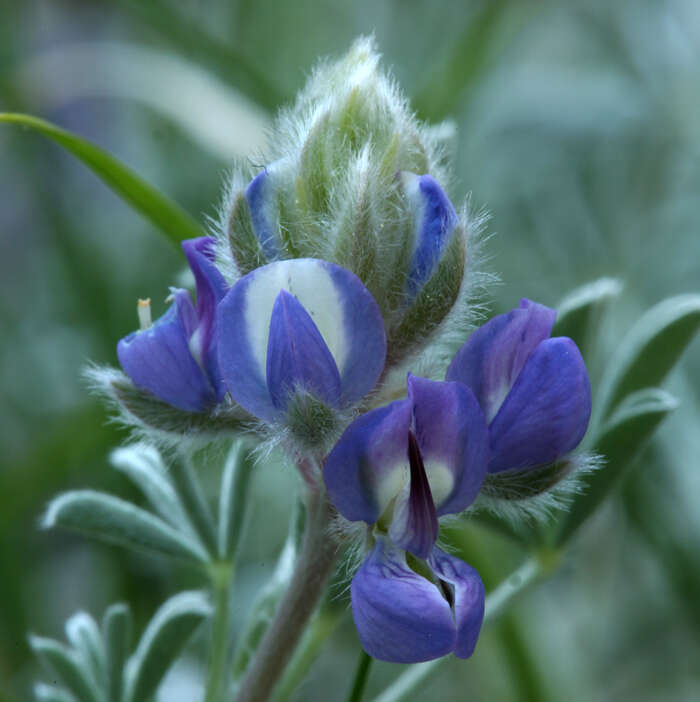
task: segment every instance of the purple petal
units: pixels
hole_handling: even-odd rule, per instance
[[[413,663],[434,659],[447,654],[453,650],[456,638],[455,622],[449,605],[435,585],[410,569],[406,563],[404,552],[381,537],[354,577],[351,586],[352,611],[356,627],[364,650],[375,659],[399,663]]]
[[[334,359],[340,376],[341,389],[340,406],[348,406],[361,398],[375,385],[384,365],[386,346],[383,322],[378,308],[371,295],[356,276],[338,266],[314,259],[291,259],[273,263],[257,269],[239,280],[218,306],[217,312],[219,359],[224,380],[234,400],[250,412],[269,421],[279,417],[279,411],[273,403],[267,388],[267,356],[272,310],[280,290],[285,290],[296,298],[310,316]]]
[[[459,220],[452,204],[436,180],[430,175],[419,176],[406,172],[401,175],[406,193],[413,210],[416,223],[416,229],[414,249],[410,264],[410,270],[408,278],[408,289],[410,294],[415,295],[432,274]]]
[[[212,384],[217,390],[217,400],[223,399],[225,391],[218,365],[218,355],[214,344],[216,307],[227,291],[226,281],[215,265],[215,239],[211,237],[200,237],[200,238],[183,241],[182,246],[195,279],[197,296],[197,328],[191,333],[190,348],[192,353],[208,374]]]
[[[360,400],[375,386],[384,367],[386,355],[386,338],[383,318],[377,304],[371,294],[357,276],[343,268],[329,263],[324,264],[333,282],[338,301],[342,326],[339,331],[342,341],[334,355],[340,373],[342,389],[342,402],[344,406],[349,406]]]
[[[301,304],[288,292],[281,290],[276,298],[271,317],[267,357],[267,380],[268,388],[273,404],[279,409],[285,409],[290,395],[296,388],[305,389],[331,406],[337,406],[340,398],[340,377],[334,360],[315,323]]]
[[[489,466],[489,472],[527,468],[553,462],[576,447],[586,432],[591,410],[590,386],[584,362],[576,345],[570,338],[558,337],[541,342],[530,357],[490,426],[491,460]]]
[[[249,205],[254,232],[260,243],[266,258],[273,259],[279,255],[278,238],[276,234],[277,225],[273,199],[274,194],[268,169],[265,169],[254,178],[246,188],[245,195]]]
[[[412,408],[415,433],[425,466],[438,515],[461,512],[471,504],[480,490],[487,469],[489,450],[489,434],[483,414],[471,390],[460,383],[450,382],[437,382],[410,375],[408,381],[408,393]]]
[[[329,498],[339,512],[350,521],[364,521],[370,524],[376,522],[389,504],[409,480],[408,443],[408,434],[411,422],[411,408],[409,400],[399,400],[385,407],[372,410],[362,415],[349,426],[326,459],[323,474]]]
[[[523,298],[519,307],[506,314],[496,316],[474,332],[457,353],[448,369],[446,380],[461,382],[471,388],[480,404],[488,422],[492,420],[528,359],[539,343],[549,337],[556,315],[556,311]]]
[[[148,329],[134,332],[118,342],[117,353],[120,364],[135,385],[150,392],[161,400],[185,411],[203,411],[216,402],[216,395],[205,374],[192,355],[189,342],[192,327],[196,322],[196,314],[188,293],[183,290],[175,290],[173,303],[163,316]]]
[[[423,559],[428,557],[437,539],[438,531],[438,521],[435,506],[420,450],[415,435],[409,429],[408,436],[408,455],[410,470],[410,483],[406,497],[397,501],[389,531],[390,538],[402,548]]]
[[[444,552],[435,546],[429,559],[428,563],[438,577],[452,586],[454,616],[457,628],[457,634],[454,650],[455,657],[463,658],[469,658],[473,653],[483,621],[485,604],[485,593],[483,584],[477,571],[461,560]]]

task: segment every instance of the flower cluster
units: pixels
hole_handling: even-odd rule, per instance
[[[453,652],[460,658],[472,655],[483,617],[485,591],[476,570],[436,546],[440,516],[467,510],[478,494],[487,472],[522,471],[555,462],[577,447],[585,432],[590,414],[590,391],[584,363],[575,344],[568,338],[549,338],[556,314],[551,309],[524,299],[516,310],[494,318],[472,334],[453,359],[443,383],[408,375],[406,398],[364,413],[349,425],[325,460],[323,476],[330,500],[344,518],[369,524],[373,546],[354,578],[351,590],[354,617],[364,649],[376,658],[402,663],[427,660]],[[210,257],[212,240],[202,239],[183,243],[197,283],[197,309],[184,290],[173,290],[173,305],[152,327],[133,333],[118,343],[119,360],[133,382],[168,403],[200,412],[230,393],[230,398],[266,423],[280,422],[297,395],[310,396],[330,409],[355,406],[376,384],[385,364],[386,342],[381,314],[369,291],[355,275],[337,265],[314,259],[294,259],[267,264],[243,277],[227,291]]]
[[[440,335],[453,338],[468,316],[467,219],[457,213],[441,186],[436,144],[413,119],[391,83],[376,73],[376,56],[366,42],[359,42],[343,62],[314,77],[295,109],[304,124],[295,124],[268,166],[231,189],[219,240],[208,237],[182,242],[196,285],[196,308],[186,290],[172,289],[172,307],[153,324],[143,308],[142,329],[119,341],[117,352],[122,368],[137,388],[182,411],[214,417],[222,407],[241,407],[269,434],[280,430],[298,454],[308,453],[323,467],[316,479],[343,520],[366,524],[368,551],[351,584],[352,612],[363,647],[372,657],[395,662],[421,662],[451,653],[466,659],[474,650],[484,614],[484,587],[476,570],[438,546],[440,517],[465,511],[479,495],[488,474],[526,476],[564,459],[578,446],[586,430],[591,408],[589,381],[581,354],[570,338],[550,338],[556,312],[526,299],[510,313],[497,316],[472,333],[453,357],[442,382],[410,374],[410,361],[423,357]],[[405,397],[393,385],[386,391],[390,371],[407,379]],[[381,407],[378,397],[401,397]]]

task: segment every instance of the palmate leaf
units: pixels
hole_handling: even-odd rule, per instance
[[[48,638],[36,636],[30,636],[29,641],[31,648],[44,664],[80,702],[100,702],[100,697],[98,689],[94,680],[90,679],[77,656],[71,649],[57,641]]]
[[[206,233],[188,213],[140,177],[136,173],[113,156],[96,145],[49,122],[33,116],[19,113],[0,113],[0,124],[14,124],[35,130],[61,146],[78,158],[112,189],[138,212],[163,232],[170,241],[176,244],[185,239],[200,237]]]
[[[165,674],[196,627],[211,614],[211,608],[203,593],[195,591],[181,593],[171,598],[160,607],[147,626],[135,652],[128,661],[126,672],[126,702],[142,702],[151,698]]]

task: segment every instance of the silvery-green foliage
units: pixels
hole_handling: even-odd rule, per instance
[[[68,646],[52,639],[35,636],[30,636],[30,644],[53,678],[53,685],[39,684],[35,686],[35,698],[41,702],[137,702],[150,699],[170,667],[197,626],[212,613],[207,597],[199,591],[179,593],[166,601],[155,614],[147,626],[133,654],[129,656],[131,630],[131,613],[127,605],[119,603],[110,606],[105,613],[101,629],[90,615],[84,612],[75,613],[66,623]]]
[[[71,491],[52,499],[41,522],[45,528],[60,527],[76,531],[97,539],[139,551],[144,551],[191,562],[199,567],[204,567],[220,558],[230,558],[241,532],[245,510],[243,504],[254,460],[248,448],[235,444],[222,479],[220,507],[216,519],[205,497],[197,474],[186,457],[174,457],[167,469],[159,452],[152,446],[141,442],[117,449],[112,453],[111,462],[115,468],[126,475],[143,494],[149,505],[148,509],[111,495],[91,490]],[[234,508],[237,514],[229,513]]]

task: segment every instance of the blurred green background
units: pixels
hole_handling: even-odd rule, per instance
[[[600,276],[618,276],[625,284],[600,331],[598,357],[590,360],[593,379],[634,318],[665,296],[700,289],[700,3],[694,0],[563,3],[540,1],[359,0],[155,1],[3,0],[0,4],[0,111],[24,111],[44,117],[107,148],[199,219],[214,215],[226,169],[239,157],[260,163],[269,117],[300,88],[318,55],[341,55],[357,34],[374,32],[385,60],[423,118],[455,124],[453,200],[471,192],[472,207],[490,211],[487,269],[500,273],[503,283],[492,289],[494,311],[504,311],[524,295],[553,306],[572,288]],[[99,617],[110,602],[127,598],[135,608],[138,632],[165,596],[199,583],[190,572],[66,534],[41,532],[37,522],[49,497],[70,488],[90,487],[137,499],[130,485],[106,463],[110,448],[126,438],[80,380],[85,363],[116,364],[115,342],[136,326],[135,298],[153,296],[156,316],[184,261],[175,248],[69,155],[35,134],[4,125],[0,130],[0,407],[0,701],[27,700],[39,670],[25,643],[28,631],[61,638],[64,619],[80,607]],[[488,627],[471,662],[448,662],[414,699],[464,700],[700,700],[700,347],[696,340],[668,384],[683,403],[647,447],[617,496],[587,525],[558,575],[521,599],[508,619]],[[293,476],[274,465],[256,475],[256,499],[234,600],[235,625],[239,627],[284,538]],[[347,616],[299,691],[299,700],[343,700],[359,648]],[[469,526],[460,537],[490,565],[495,577],[520,561],[519,548],[484,530]],[[197,702],[197,663],[184,659],[159,693],[161,702]],[[372,671],[369,692],[377,692],[401,667],[378,663]]]

